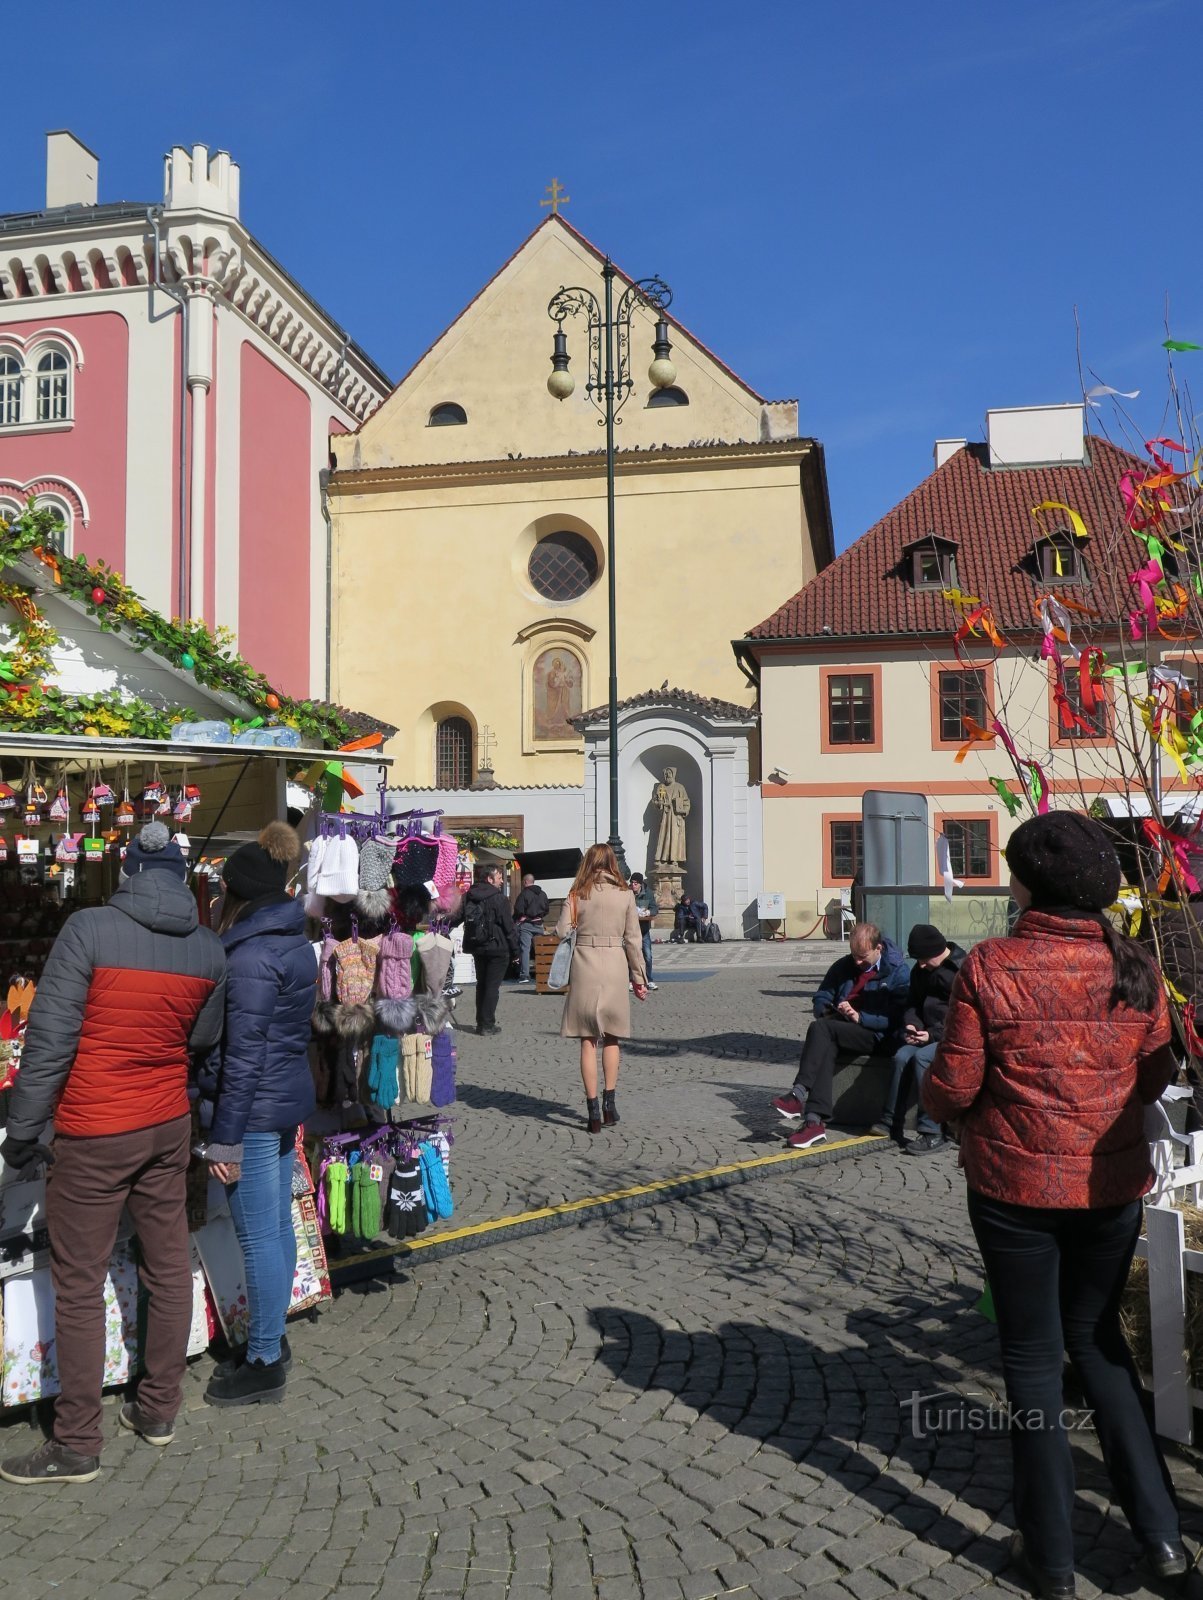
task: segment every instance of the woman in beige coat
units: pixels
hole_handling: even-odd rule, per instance
[[[587,850],[555,931],[563,939],[575,926],[577,935],[560,1036],[579,1039],[581,1074],[586,1095],[589,1133],[601,1133],[603,1121],[598,1095],[597,1039],[603,1040],[604,1123],[611,1126],[619,1122],[615,1099],[620,1063],[620,1040],[631,1035],[629,984],[641,1001],[647,997],[647,983],[634,895],[623,878],[611,847],[597,843]]]

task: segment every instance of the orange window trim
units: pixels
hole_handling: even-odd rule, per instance
[[[819,668],[820,716],[820,747],[823,754],[852,755],[881,753],[883,748],[882,667],[881,663],[850,663],[846,665],[828,665]],[[829,694],[828,682],[833,677],[870,677],[872,682],[873,726],[873,740],[865,743],[832,743],[830,739]]]
[[[1074,738],[1066,736],[1062,730],[1055,697],[1056,675],[1055,667],[1050,661],[1048,669],[1048,689],[1047,694],[1049,714],[1050,749],[1074,749],[1106,748],[1115,745],[1112,732],[1097,738],[1080,737]],[[1111,728],[1114,715],[1114,683],[1106,682],[1103,686],[1106,702],[1107,727]],[[1078,658],[1062,659],[1062,665],[1067,677],[1078,670]]]
[[[943,826],[946,821],[959,822],[986,821],[989,825],[989,846],[991,870],[983,876],[965,874],[964,882],[997,885],[1000,881],[1000,867],[998,817],[998,812],[958,810],[954,812],[937,813],[935,820],[937,833],[943,833]],[[933,882],[941,881],[937,864]]]
[[[862,823],[862,812],[836,812],[821,814],[822,886],[827,887],[850,887],[854,879],[850,876],[836,876],[833,869],[832,855],[831,823],[850,822]]]
[[[994,714],[995,700],[995,666],[993,660],[960,662],[954,661],[932,661],[929,671],[929,686],[931,713],[931,734],[933,751],[958,751],[968,739],[968,733],[962,733],[956,740],[947,740],[941,737],[941,716],[939,682],[940,672],[975,670],[983,673],[985,681],[985,694],[987,706],[987,727]],[[974,744],[975,751],[993,751],[997,742],[993,737],[988,743]]]

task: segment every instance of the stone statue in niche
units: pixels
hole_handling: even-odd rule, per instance
[[[571,718],[583,712],[582,693],[582,674],[579,661],[570,651],[554,647],[538,656],[533,667],[533,732],[535,740],[556,741],[579,740],[581,734],[571,725]]]
[[[677,768],[669,766],[664,769],[662,782],[656,785],[652,798],[661,818],[654,859],[657,868],[683,868],[686,864],[686,822],[691,804],[684,786],[676,781]]]

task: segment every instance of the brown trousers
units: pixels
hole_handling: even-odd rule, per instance
[[[144,1371],[137,1394],[144,1412],[156,1420],[172,1422],[180,1406],[192,1309],[192,1280],[185,1205],[192,1119],[184,1116],[145,1130],[87,1138],[56,1135],[47,1195],[52,1278],[56,1297],[55,1334],[61,1392],[56,1405],[54,1437],[78,1454],[99,1455],[103,1445],[101,1394],[105,1346],[104,1285],[123,1207],[127,1208],[139,1243],[139,1279],[149,1295]]]

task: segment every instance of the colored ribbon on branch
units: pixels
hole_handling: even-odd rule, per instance
[[[1007,810],[1010,817],[1014,818],[1020,810],[1022,803],[1019,796],[1012,791],[1007,780],[1000,777],[991,777],[989,781]]]
[[[1017,775],[1038,815],[1046,814],[1049,809],[1050,784],[1039,762],[1020,757],[1011,736],[999,719],[995,718],[992,723],[993,730],[1003,743],[1015,767]],[[1001,780],[992,780],[996,787]]]
[[[1106,692],[1101,682],[1106,666],[1106,658],[1102,649],[1096,646],[1082,650],[1078,661],[1079,684],[1079,703],[1084,714],[1089,715],[1106,704]]]
[[[1160,852],[1163,864],[1157,887],[1159,893],[1164,894],[1172,879],[1177,878],[1180,889],[1189,895],[1201,892],[1199,883],[1190,865],[1190,856],[1193,852],[1185,837],[1172,833],[1155,817],[1142,820],[1142,831],[1148,843]]]
[[[954,888],[964,887],[964,880],[957,879],[953,873],[949,841],[945,834],[941,833],[936,837],[936,855],[937,867],[942,879],[945,898],[951,904]]]
[[[963,721],[968,738],[958,751],[954,759],[955,764],[962,764],[976,743],[984,743],[992,745],[996,736],[993,732],[984,728],[971,717],[966,715]]]
[[[953,647],[959,661],[966,663],[961,647],[969,637],[984,636],[998,650],[1005,648],[1005,640],[997,628],[991,608],[988,604],[980,604],[970,611],[953,636]]]
[[[1155,586],[1163,581],[1164,574],[1160,562],[1151,559],[1142,567],[1129,575],[1129,583],[1137,592],[1138,610],[1129,614],[1130,629],[1133,640],[1140,640],[1157,627],[1158,616],[1155,592]]]

